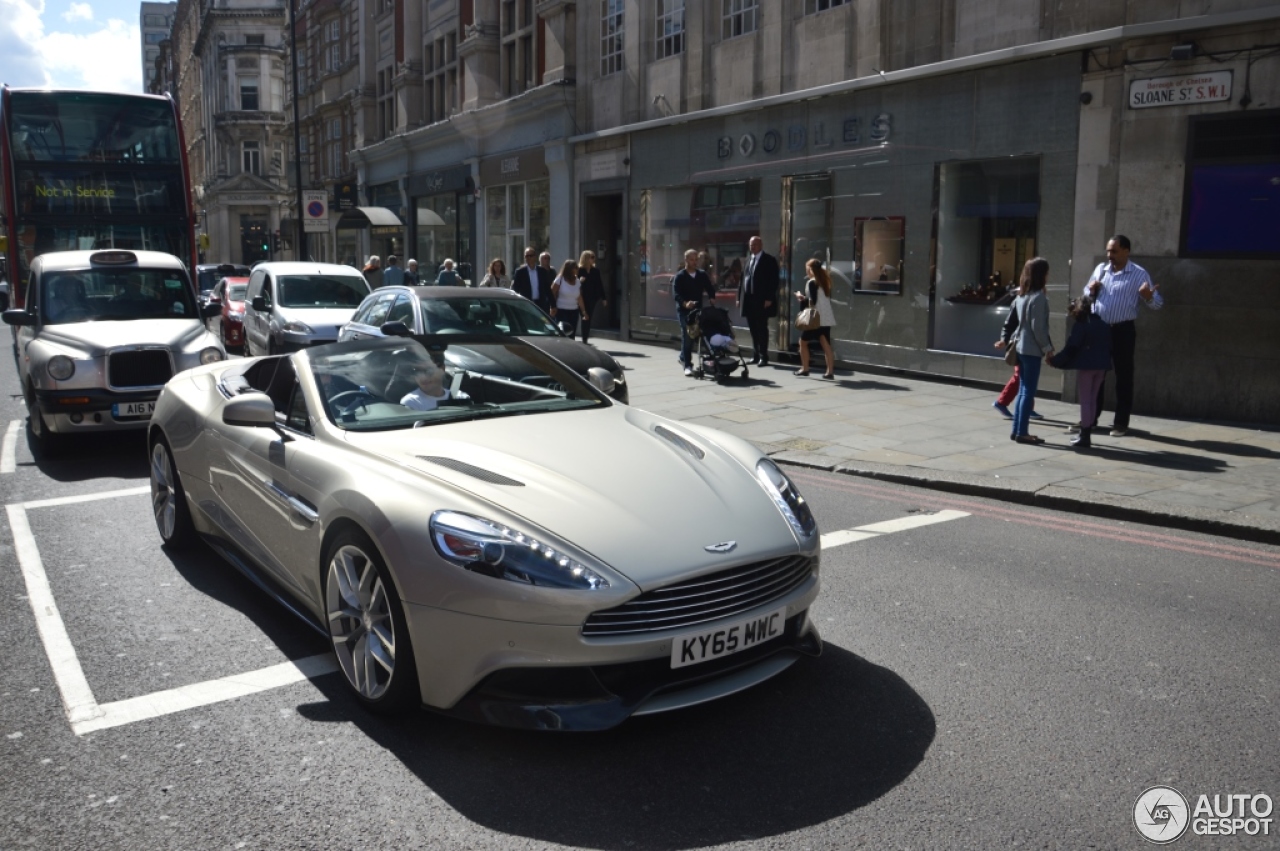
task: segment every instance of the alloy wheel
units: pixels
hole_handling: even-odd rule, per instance
[[[339,548],[330,560],[327,579],[328,625],[337,657],[345,677],[358,694],[367,701],[377,701],[385,695],[395,676],[397,627],[388,590],[374,562],[359,546],[349,544]]]
[[[167,448],[162,441],[157,441],[152,445],[151,458],[151,492],[153,511],[158,530],[163,540],[168,541],[173,538],[177,523],[177,497]]]

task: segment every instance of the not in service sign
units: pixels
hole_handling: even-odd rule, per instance
[[[1178,76],[1135,80],[1130,83],[1129,106],[1134,109],[1205,103],[1230,100],[1232,91],[1232,71],[1225,70]]]

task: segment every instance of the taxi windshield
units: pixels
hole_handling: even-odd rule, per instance
[[[95,268],[86,270],[45,272],[41,277],[37,309],[46,324],[68,324],[95,321],[166,318],[191,319],[198,316],[185,272],[177,269]]]

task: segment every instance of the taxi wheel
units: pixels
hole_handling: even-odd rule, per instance
[[[62,453],[65,448],[66,439],[64,435],[57,434],[49,429],[35,401],[34,391],[28,386],[25,393],[28,412],[28,427],[32,442],[45,457],[54,457]]]
[[[181,482],[167,442],[162,436],[156,436],[152,441],[150,455],[150,475],[152,506],[156,524],[164,545],[175,550],[185,549],[194,542],[196,534]]]
[[[419,700],[416,666],[405,618],[396,587],[372,542],[359,530],[349,529],[338,534],[327,550],[324,582],[327,625],[343,677],[360,702],[369,710],[383,714],[400,713]]]

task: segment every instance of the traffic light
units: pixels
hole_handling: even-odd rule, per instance
[[[281,251],[282,245],[281,232],[277,228],[272,235],[272,248],[273,252],[278,253]]]
[[[261,249],[263,253],[270,253],[270,245],[265,234],[262,241]]]

